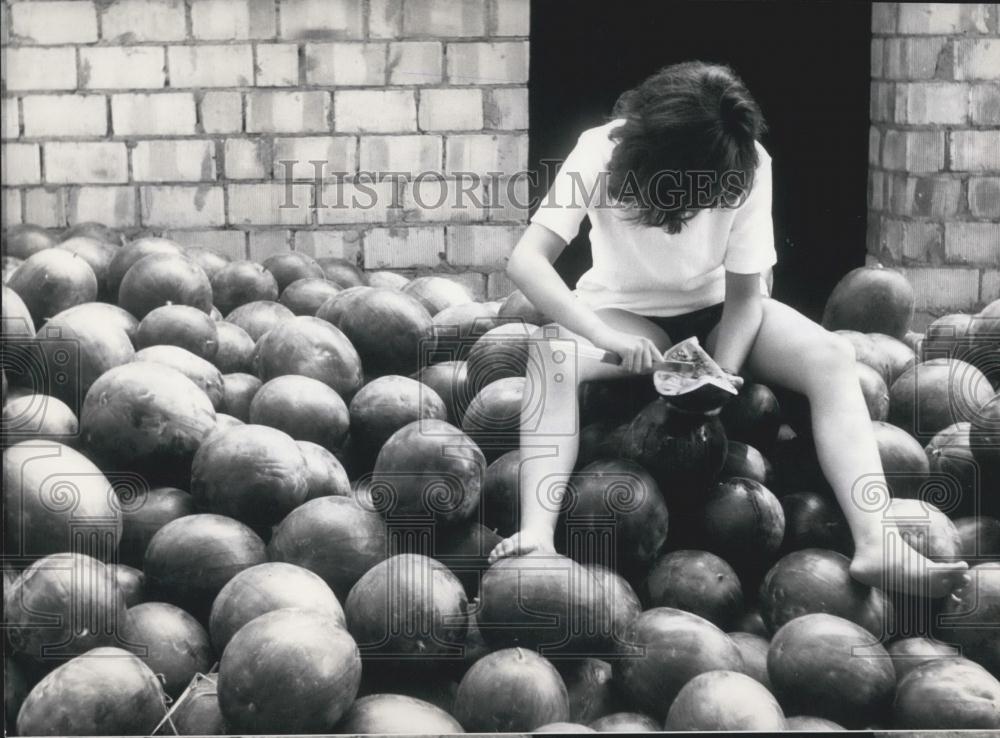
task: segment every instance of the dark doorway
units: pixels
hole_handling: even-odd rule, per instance
[[[532,3],[530,85],[530,166],[536,170],[544,159],[564,159],[582,130],[605,122],[618,95],[666,64],[693,59],[728,63],[740,74],[760,104],[771,128],[763,142],[773,157],[775,234],[779,257],[774,296],[817,318],[833,285],[848,270],[864,263],[865,245],[871,25],[869,3],[841,2],[769,2],[629,0],[536,0]],[[585,224],[556,266],[570,285],[591,265]],[[543,175],[537,189],[546,187]]]

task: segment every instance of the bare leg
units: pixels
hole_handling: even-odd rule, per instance
[[[579,428],[566,420],[578,417],[578,385],[585,381],[623,378],[631,375],[621,368],[574,355],[576,345],[590,345],[589,341],[557,326],[543,328],[532,344],[527,373],[527,386],[535,389],[526,393],[522,409],[521,440],[522,459],[519,479],[521,520],[519,532],[497,545],[490,557],[491,562],[506,556],[521,555],[535,551],[552,552],[554,532],[564,487],[574,468],[579,448]],[[642,317],[620,310],[598,310],[601,319],[617,330],[649,338],[661,352],[670,346],[670,339],[659,327]]]
[[[877,446],[866,406],[857,379],[853,350],[847,342],[817,325],[791,308],[773,300],[765,300],[762,324],[748,361],[748,368],[759,381],[783,386],[806,395],[810,403],[815,442],[821,467],[839,502],[854,537],[855,553],[850,572],[856,579],[871,586],[934,597],[943,596],[962,583],[968,566],[963,562],[937,563],[925,558],[903,541],[894,525],[883,518],[889,499]]]

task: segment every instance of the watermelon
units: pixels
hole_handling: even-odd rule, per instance
[[[995,676],[1000,675],[1000,633],[996,626],[1000,613],[1000,563],[984,563],[971,567],[970,572],[971,581],[944,600],[937,630],[938,636],[944,640],[955,643],[962,647],[964,655],[979,663]]]
[[[468,374],[468,382],[473,393],[477,393],[491,383],[505,378],[525,376],[533,334],[537,331],[537,326],[519,323],[506,323],[486,331],[470,348],[466,356],[458,356],[467,360]]]
[[[214,365],[185,349],[169,345],[156,345],[136,351],[134,361],[139,362],[149,362],[175,369],[187,377],[206,395],[216,410],[221,410],[224,392],[222,375]]]
[[[244,373],[254,371],[251,359],[254,352],[255,342],[246,331],[235,324],[222,321],[216,321],[218,347],[212,361],[223,374],[236,373]]]
[[[467,732],[529,732],[540,726],[569,720],[569,702],[565,683],[550,662],[533,652],[518,648],[511,648],[494,652],[483,657],[473,665],[462,679],[456,696],[454,715]]]
[[[743,673],[754,679],[767,688],[771,688],[770,680],[767,671],[767,656],[770,644],[769,638],[753,633],[736,631],[727,633],[739,649],[744,663]]]
[[[888,388],[882,376],[877,371],[859,362],[855,366],[864,399],[871,419],[877,421],[883,421],[888,417],[890,400]]]
[[[151,254],[135,262],[123,276],[118,292],[118,305],[140,320],[155,308],[170,304],[189,305],[207,314],[211,310],[213,297],[211,284],[207,275],[198,265],[184,256],[168,254]]]
[[[120,645],[126,633],[124,595],[119,591],[112,571],[98,560],[79,553],[58,553],[38,559],[10,584],[4,586],[5,608],[5,627],[12,652],[34,670],[45,672],[96,647]]]
[[[325,273],[319,263],[309,255],[301,252],[285,252],[272,255],[263,261],[263,267],[271,273],[278,285],[279,293],[289,285],[297,280],[305,278],[320,278],[325,279]]]
[[[729,440],[740,442],[764,451],[770,449],[776,440],[780,421],[780,410],[777,399],[772,391],[763,384],[748,382],[741,388],[738,396],[724,406],[720,416]]]
[[[279,561],[253,566],[240,572],[227,582],[216,597],[212,605],[209,623],[212,644],[217,654],[221,654],[234,635],[245,625],[265,613],[285,608],[292,608],[317,612],[327,617],[342,627],[346,627],[346,616],[335,594],[318,575],[301,567]]]
[[[615,679],[634,704],[648,714],[660,718],[665,717],[671,705],[684,685],[700,674],[717,670],[740,671],[743,667],[743,660],[737,645],[724,632],[702,617],[670,607],[655,607],[642,613],[628,628],[622,652],[623,658],[615,664]]]
[[[980,412],[973,418],[970,430],[970,440],[974,459],[978,463],[983,481],[982,489],[996,489],[1000,484],[1000,393],[998,393],[982,407]],[[1000,515],[1000,503],[989,496],[981,496],[982,511],[995,517]]]
[[[915,667],[899,682],[893,707],[893,726],[902,729],[931,730],[947,729],[952,730],[979,729],[995,730],[1000,728],[1000,682],[980,666],[964,658],[944,658],[928,661]]]
[[[211,648],[207,631],[190,615],[182,609],[170,604],[161,602],[146,602],[128,610],[130,650],[137,654],[155,674],[162,676],[164,691],[175,700],[187,687],[196,674],[207,672],[213,663]]]
[[[535,307],[522,291],[514,290],[501,303],[497,317],[515,320],[532,325],[545,325],[551,322],[540,310]]]
[[[225,320],[244,329],[253,340],[257,341],[273,328],[295,316],[293,312],[279,302],[263,300],[259,300],[242,304],[227,314]]]
[[[682,688],[670,707],[665,724],[665,730],[760,731],[782,731],[786,729],[785,715],[777,701],[767,688],[747,675],[731,671],[713,671],[697,675]]]
[[[292,437],[277,429],[254,424],[235,427],[212,435],[203,443],[194,457],[191,473],[191,491],[199,508],[231,517],[251,525],[275,525],[290,512],[305,501],[308,489],[304,458]]]
[[[2,240],[2,251],[5,256],[22,259],[26,259],[36,253],[56,246],[58,240],[45,229],[31,224],[18,224],[10,227],[4,232]]]
[[[203,513],[178,518],[164,525],[153,535],[145,552],[143,566],[147,579],[147,586],[151,598],[177,605],[199,618],[207,618],[213,600],[225,584],[240,571],[264,562],[266,558],[264,543],[250,528],[228,517]]]
[[[57,248],[65,250],[84,260],[91,268],[97,278],[98,288],[98,298],[103,302],[115,301],[117,294],[112,294],[108,288],[108,275],[111,262],[119,249],[118,245],[87,237],[79,236],[62,241]]]
[[[409,283],[410,279],[404,275],[394,272],[381,270],[366,273],[367,280],[367,284],[373,287],[379,287],[400,290]]]
[[[498,325],[495,313],[482,303],[469,302],[446,308],[432,315],[433,330],[437,340],[437,351],[444,358],[452,360],[464,360],[470,348],[481,336]]]
[[[368,281],[365,273],[348,260],[334,257],[323,257],[316,260],[322,269],[327,279],[344,288],[367,285]]]
[[[914,437],[897,426],[886,422],[874,421],[872,427],[879,452],[881,463],[890,492],[897,497],[918,498],[929,477],[929,464],[927,456],[920,444]]]
[[[408,375],[419,369],[434,352],[433,324],[430,313],[415,297],[396,290],[381,288],[366,288],[350,294],[345,292],[327,301],[317,313],[317,317],[329,321],[346,335],[359,353],[367,376],[376,377],[388,374]]]
[[[718,627],[727,630],[733,627],[744,611],[744,597],[741,583],[736,573],[725,560],[707,551],[677,550],[664,555],[651,568],[645,584],[651,607],[668,607],[689,612],[704,618]]]
[[[1000,369],[995,358],[1000,350],[1000,298],[990,303],[975,315],[969,328],[968,335],[969,350],[968,361],[981,370],[993,384],[994,387],[1000,389]]]
[[[57,398],[38,394],[26,394],[12,399],[3,405],[2,414],[2,435],[4,445],[27,441],[52,441],[72,446],[78,444],[79,422],[74,412],[63,402]]]
[[[834,732],[847,731],[842,725],[830,720],[813,716],[795,716],[786,718],[786,726],[788,730],[802,732]]]
[[[473,302],[474,298],[467,288],[458,282],[445,277],[433,276],[424,276],[412,279],[402,288],[402,292],[418,299],[432,316],[450,307]]]
[[[181,701],[175,702],[171,709],[170,721],[177,735],[224,735],[228,732],[218,703],[217,686],[218,675],[213,673],[208,675],[198,675]]]
[[[171,521],[195,513],[194,499],[185,491],[172,487],[154,487],[144,491],[134,499],[122,503],[122,534],[119,549],[121,560],[129,564],[141,567],[144,555],[149,542],[158,530]]]
[[[903,373],[893,384],[890,390],[890,407],[889,422],[893,423],[925,443],[929,442],[936,433],[957,422],[970,421],[994,395],[988,379],[977,368],[964,362],[951,359],[934,359],[914,366]]]
[[[534,729],[533,733],[562,733],[566,734],[589,733],[597,732],[588,726],[576,723],[562,722],[553,722]]]
[[[126,329],[120,321],[109,318],[105,309],[98,303],[87,303],[64,311],[42,325],[36,337],[41,353],[45,359],[49,393],[63,400],[73,409],[79,408],[87,392],[97,379],[110,369],[134,361],[135,351]]]
[[[834,288],[825,306],[822,323],[828,330],[848,329],[863,332],[877,332],[901,339],[905,335],[913,316],[915,298],[913,288],[902,273],[879,265],[856,268],[843,277]]]
[[[924,361],[937,358],[965,360],[969,349],[967,335],[973,320],[973,316],[965,313],[945,314],[933,321],[927,328],[920,345],[920,360]]]
[[[281,323],[264,336],[258,346],[258,375],[265,381],[288,374],[296,374],[319,380],[332,388],[348,403],[362,385],[362,366],[359,354],[343,332],[326,322],[314,317],[300,316]]]
[[[361,661],[357,647],[350,634],[326,614],[287,608],[272,611],[255,618],[237,632],[228,643],[219,664],[218,693],[222,713],[230,730],[265,733],[329,733],[352,703],[357,693],[361,676]]]
[[[621,698],[615,691],[611,663],[595,658],[585,658],[578,661],[570,662],[570,667],[563,670],[563,674],[569,696],[570,710],[570,719],[584,724],[591,723],[595,720],[611,714],[618,708]]]
[[[61,234],[60,239],[62,243],[75,238],[90,238],[117,247],[123,246],[124,240],[122,233],[116,229],[94,221],[87,221],[73,224]]]
[[[467,379],[467,361],[445,361],[425,367],[411,377],[436,392],[444,403],[447,410],[447,421],[453,425],[460,426],[466,410],[472,399]]]
[[[462,430],[470,436],[482,449],[488,461],[492,461],[507,452],[519,447],[523,396],[527,386],[524,377],[510,377],[491,383],[476,395],[468,407],[462,421]],[[536,422],[537,407],[530,407],[529,412],[529,422]]]
[[[701,496],[718,475],[724,465],[727,449],[725,431],[718,417],[683,412],[673,407],[665,399],[660,398],[647,405],[632,421],[622,440],[621,452],[624,457],[636,461],[648,469],[658,483],[670,508],[673,502],[683,508],[692,495]]]
[[[426,556],[415,554],[401,554],[389,558],[375,565],[354,584],[344,605],[348,626],[364,657],[376,660],[392,659],[392,669],[427,668],[430,662],[460,655],[466,636],[468,603],[462,583],[442,564]]]
[[[39,325],[61,312],[76,305],[97,300],[98,280],[87,261],[77,255],[61,249],[47,249],[30,256],[11,276],[7,286],[20,297],[32,317],[34,324]]]
[[[229,263],[215,273],[211,278],[211,289],[214,303],[223,314],[227,315],[240,306],[255,301],[276,301],[280,294],[277,282],[272,274],[261,265],[250,261],[238,260]]]
[[[973,559],[1000,560],[1000,519],[983,515],[979,516],[959,518],[953,521],[959,536],[960,543],[959,554],[965,560]]]
[[[8,448],[3,452],[4,553],[29,560],[53,554],[73,551],[111,560],[122,535],[122,521],[118,505],[107,477],[85,456],[69,447],[54,441],[24,441]],[[81,536],[82,521],[86,521],[92,535]]]
[[[489,464],[483,478],[481,510],[483,522],[505,536],[512,535],[518,531],[520,518],[519,482],[522,454],[520,449],[515,449],[504,454]]]
[[[117,586],[124,598],[126,607],[130,609],[142,603],[145,598],[145,575],[139,569],[123,564],[109,564],[111,570]]]
[[[108,292],[116,301],[119,294],[120,285],[125,275],[133,265],[143,258],[152,254],[183,255],[183,250],[177,243],[169,239],[153,237],[143,237],[122,246],[116,253],[108,267],[107,278],[107,286]]]
[[[285,432],[295,439],[315,442],[329,450],[339,448],[344,441],[350,420],[347,406],[335,390],[314,378],[292,375],[285,375],[266,382],[255,393],[249,407],[249,422],[272,427]]]
[[[253,375],[242,373],[222,374],[223,386],[223,394],[221,408],[228,414],[244,422],[250,422],[250,408],[254,398],[262,386],[260,379]]]
[[[773,633],[795,618],[812,613],[828,613],[851,621],[861,626],[877,637],[882,635],[893,621],[892,603],[881,590],[862,585],[851,576],[849,569],[850,561],[840,553],[821,549],[805,549],[786,554],[767,573],[760,588],[759,603],[762,617],[769,630]]]
[[[852,555],[854,550],[853,539],[845,517],[836,500],[827,495],[812,491],[807,491],[783,496],[780,500],[785,517],[785,532],[779,552],[785,553],[811,548],[828,549],[848,556]]]
[[[344,716],[337,728],[338,733],[355,734],[450,734],[463,732],[462,727],[453,717],[440,708],[426,701],[400,694],[374,694],[357,699]]]
[[[593,556],[595,543],[602,537],[608,545],[604,559],[594,559],[599,563],[612,565],[624,571],[646,571],[666,542],[669,517],[667,508],[657,484],[646,470],[637,463],[623,459],[597,460],[571,477],[567,496],[563,499],[564,522],[568,530],[568,546],[575,551],[587,550],[587,556]]]
[[[896,640],[888,646],[888,651],[892,659],[898,682],[903,679],[916,667],[928,661],[961,655],[955,647],[924,637],[910,637]]]
[[[785,525],[784,512],[778,499],[762,484],[746,478],[733,478],[720,483],[711,490],[706,498],[700,520],[705,550],[718,554],[741,572],[758,571],[767,566],[779,549],[783,538]]]
[[[171,345],[185,349],[205,360],[212,361],[217,353],[219,345],[217,323],[201,310],[185,305],[164,305],[153,310],[145,316],[139,324],[135,336],[135,346],[140,349],[157,345]]]
[[[0,309],[2,309],[2,322],[0,322],[0,334],[6,344],[11,339],[29,339],[35,336],[35,324],[30,312],[21,297],[13,290],[5,284],[2,289],[2,300],[0,300]],[[5,356],[5,366],[7,361]]]
[[[314,316],[324,302],[340,292],[341,288],[324,278],[306,277],[292,282],[285,287],[280,295],[279,302],[290,310],[296,315]]]
[[[812,613],[793,619],[780,628],[772,640],[768,656],[768,671],[775,695],[786,712],[826,718],[849,727],[869,725],[887,716],[892,702],[896,681],[891,659],[885,649],[869,631],[846,619],[827,613]]]
[[[774,470],[769,461],[755,448],[739,441],[728,440],[726,458],[719,477],[724,480],[734,477],[748,478],[765,486],[774,485]]]
[[[309,441],[296,441],[305,462],[305,469],[307,480],[307,490],[306,501],[329,495],[346,496],[351,495],[350,484],[347,473],[341,463],[333,453],[325,448]]]
[[[350,423],[352,443],[355,450],[374,458],[389,438],[400,429],[415,421],[426,419],[447,420],[447,409],[442,399],[433,389],[413,379],[395,375],[385,375],[371,381],[359,390],[350,402]]]
[[[492,648],[519,646],[539,650],[544,654],[567,656],[611,653],[622,644],[626,629],[640,609],[638,599],[625,582],[601,567],[587,567],[560,555],[534,553],[526,556],[502,559],[493,564],[482,577],[479,597],[481,610],[477,618],[482,634]]]
[[[662,728],[662,724],[647,715],[633,712],[617,712],[602,717],[590,723],[589,727],[596,732],[627,733],[659,732]]]
[[[378,507],[389,520],[412,517],[433,519],[444,525],[452,525],[469,520],[479,506],[485,460],[479,449],[468,436],[442,420],[429,419],[409,423],[389,437],[379,453],[375,463],[370,492]]]
[[[916,363],[916,354],[913,348],[897,338],[881,333],[871,333],[867,335],[871,340],[876,350],[880,352],[883,358],[884,373],[883,378],[888,387],[904,372]]]
[[[17,719],[18,735],[149,735],[167,713],[166,698],[157,676],[137,657],[120,648],[102,647],[93,649],[52,671],[29,693],[22,706]]]
[[[281,561],[301,566],[319,575],[342,600],[346,598],[352,586],[372,567],[389,556],[385,522],[377,513],[361,505],[353,498],[326,495],[302,504],[288,515],[278,525],[268,546],[268,558],[272,561]]]
[[[196,246],[184,246],[182,249],[182,254],[192,261],[200,267],[210,279],[219,271],[232,261],[228,256],[208,249]]]
[[[971,514],[978,511],[980,506],[979,491],[983,489],[980,469],[975,459],[970,437],[971,423],[964,422],[951,425],[936,434],[924,449],[929,463],[929,478],[947,486],[943,489],[948,498],[946,512],[953,517],[959,514]]]

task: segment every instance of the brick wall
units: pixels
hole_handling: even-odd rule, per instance
[[[874,3],[873,18],[868,249],[871,258],[903,268],[916,287],[918,319],[920,324],[947,312],[968,311],[1000,297],[1000,21],[997,4]]]
[[[510,290],[501,270],[526,220],[526,181],[514,175],[527,167],[528,0],[3,0],[3,182],[4,225],[27,222],[55,228],[93,219],[133,233],[154,232],[241,258],[261,259],[289,248],[316,255],[354,258],[368,269],[433,270],[456,273],[479,295],[500,296]],[[441,178],[390,176],[372,184],[358,172],[434,172]],[[457,173],[480,174],[478,183]]]

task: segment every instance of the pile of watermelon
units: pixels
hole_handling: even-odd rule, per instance
[[[480,302],[449,276],[365,272],[349,261],[285,252],[257,265],[153,236],[130,240],[99,224],[81,224],[62,234],[18,225],[3,240],[4,651],[5,727],[12,735],[105,734],[580,732],[679,730],[1000,729],[1000,300],[976,314],[943,316],[920,335],[910,333],[914,293],[899,272],[867,266],[847,275],[831,296],[823,322],[855,345],[859,375],[894,498],[884,512],[932,560],[966,559],[972,567],[971,584],[940,602],[860,586],[848,573],[852,539],[817,461],[805,398],[752,382],[719,411],[660,398],[649,377],[581,386],[579,463],[562,497],[554,556],[537,554],[487,564],[488,553],[518,526],[519,417],[526,392],[545,398],[526,378],[531,341],[546,318],[518,291],[499,302]]]

